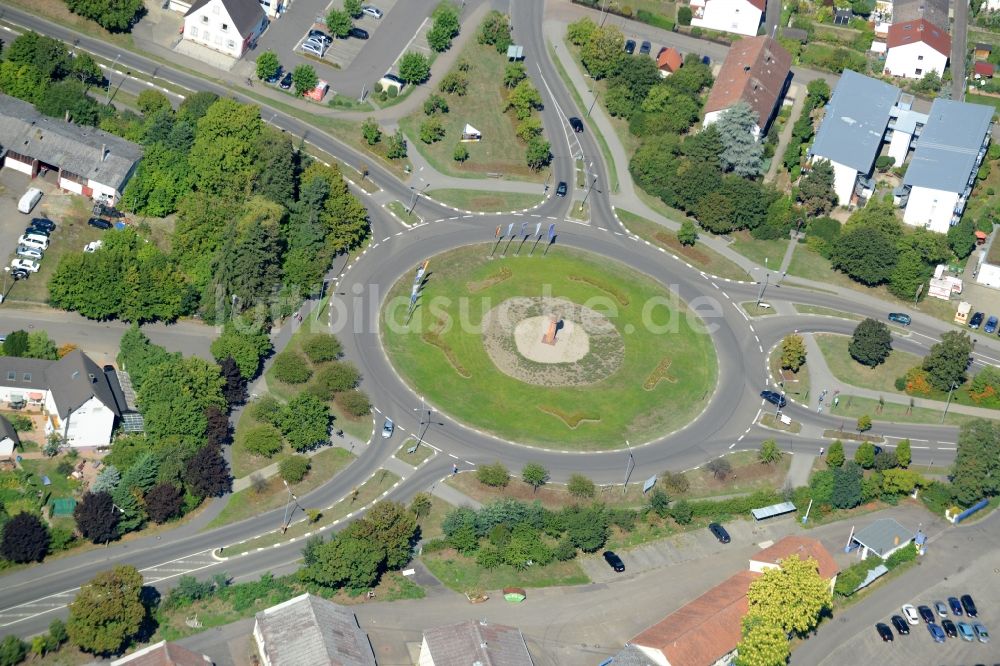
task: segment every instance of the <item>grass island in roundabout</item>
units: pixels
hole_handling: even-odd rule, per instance
[[[701,320],[673,293],[654,280],[616,261],[582,251],[553,247],[543,256],[541,247],[528,257],[529,242],[518,256],[489,257],[493,244],[463,247],[432,257],[411,317],[407,318],[415,274],[408,271],[386,295],[380,323],[382,340],[392,364],[415,391],[459,421],[509,441],[566,450],[600,450],[622,448],[626,439],[641,443],[684,427],[704,409],[717,379],[717,360],[712,342]]]

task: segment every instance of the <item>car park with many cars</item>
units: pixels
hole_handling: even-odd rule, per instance
[[[901,607],[902,615],[895,614],[890,617],[889,623],[877,622],[875,626],[877,632],[884,642],[889,642],[884,633],[892,624],[899,636],[906,636],[910,634],[909,625],[917,625],[923,620],[934,643],[945,643],[949,638],[971,643],[975,641],[986,645],[989,641],[989,632],[984,623],[953,620],[951,616],[958,618],[965,616],[978,617],[978,610],[971,596],[967,594],[960,597],[947,597],[947,603],[940,601],[922,605],[906,604]]]

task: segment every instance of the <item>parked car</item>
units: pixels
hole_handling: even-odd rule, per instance
[[[39,228],[33,226],[29,224],[25,229],[24,234],[26,235],[33,234],[47,238],[51,237],[49,231]]]
[[[624,49],[625,52],[630,55],[634,53],[636,46],[636,42],[630,39],[625,42]]]
[[[561,180],[558,184],[555,192],[557,196],[562,197],[566,196],[568,188],[567,187],[567,183]]]
[[[391,419],[386,418],[383,426],[382,433],[382,437],[387,439],[391,437],[394,431],[394,424]]]
[[[969,327],[973,329],[978,329],[982,323],[984,318],[984,312],[975,312],[969,322]]]
[[[17,258],[11,261],[11,268],[16,269],[25,270],[33,273],[38,271],[40,267],[36,261],[29,259]]]
[[[972,617],[977,617],[978,615],[977,609],[971,595],[965,594],[960,599],[965,611],[967,616]]]
[[[284,76],[279,83],[279,88],[285,90],[289,90],[292,86],[293,80],[291,72],[286,72]]]
[[[976,634],[977,639],[984,644],[989,642],[989,636],[988,632],[986,628],[982,623],[977,622],[973,624],[973,628]]]
[[[300,48],[304,52],[309,53],[321,58],[324,56],[326,47],[317,42],[305,41]]]
[[[769,402],[783,409],[787,404],[786,398],[778,392],[767,390],[765,390],[760,393],[760,397]]]
[[[88,224],[98,229],[105,230],[111,229],[113,225],[110,221],[99,218],[95,218],[93,217],[88,220]]]
[[[283,67],[279,66],[273,75],[265,79],[266,83],[273,85],[279,82],[284,74]]]
[[[369,38],[369,34],[366,30],[356,27],[352,27],[348,33],[348,37],[351,37],[362,40],[366,40]]]
[[[934,607],[938,615],[943,618],[948,616],[948,609],[947,605],[940,601],[934,601]]]
[[[902,616],[898,615],[893,615],[891,618],[891,622],[896,629],[898,634],[903,635],[909,635],[909,626]]]
[[[385,73],[382,78],[395,83],[398,83],[400,87],[404,86],[406,82],[399,77],[395,75],[390,73]]]
[[[308,34],[307,37],[308,40],[316,40],[326,45],[331,44],[333,40],[328,34],[320,30],[316,29],[311,29]]]
[[[984,328],[984,332],[988,334],[992,334],[996,332],[998,323],[997,317],[992,315],[988,318]]]
[[[947,636],[953,638],[957,637],[957,630],[955,624],[952,620],[946,618],[941,621],[941,625]]]
[[[878,634],[884,642],[891,642],[894,640],[892,630],[885,624],[880,622],[875,625]]]
[[[363,13],[376,19],[381,19],[383,16],[383,12],[379,9],[373,6],[366,5],[361,8]]]
[[[48,249],[48,239],[46,238],[37,236],[33,234],[26,234],[28,235],[23,235],[18,238],[18,245],[22,245],[39,249],[44,250]]]
[[[920,619],[916,608],[911,604],[906,604],[901,607],[903,615],[911,626],[919,624]]]
[[[958,634],[961,639],[967,641],[973,641],[975,637],[973,629],[971,625],[963,621],[957,623]]]
[[[702,64],[711,66],[711,58],[706,55],[702,55],[701,60]]]
[[[29,226],[51,232],[55,230],[56,224],[52,220],[45,218],[33,218],[30,223]]]
[[[918,606],[918,613],[925,623],[930,624],[934,623],[935,617],[933,612],[930,607],[925,605]]]
[[[12,269],[10,273],[12,278],[16,281],[19,280],[26,279],[30,276],[30,272],[23,269]]]
[[[902,325],[906,326],[910,325],[911,321],[911,317],[905,313],[891,312],[887,315],[889,320]]]
[[[43,257],[43,252],[39,249],[27,246],[21,245],[17,247],[16,253],[18,256],[30,259],[41,260]]]
[[[958,598],[954,597],[949,597],[947,600],[952,613],[957,616],[963,616],[963,609],[961,603]]]
[[[712,522],[708,526],[708,528],[720,543],[726,544],[730,543],[731,539],[729,534],[721,524]]]
[[[569,117],[568,121],[575,133],[581,133],[585,130],[582,122],[579,117]]]
[[[928,623],[927,626],[929,632],[936,643],[944,643],[946,639],[945,634],[941,627],[934,623]]]
[[[603,554],[605,561],[613,568],[615,572],[625,572],[625,565],[619,556],[612,551],[605,551]]]
[[[29,188],[21,198],[18,203],[18,211],[25,214],[28,214],[40,200],[43,194],[41,190],[37,188]]]

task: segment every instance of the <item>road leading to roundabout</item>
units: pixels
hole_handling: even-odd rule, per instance
[[[517,241],[504,257],[489,243],[463,247],[432,257],[412,318],[406,321],[414,274],[404,274],[390,290],[384,304],[380,333],[389,358],[406,382],[436,405],[445,405],[451,417],[508,441],[572,450],[620,449],[624,438],[642,442],[661,437],[698,417],[719,376],[716,355],[703,321],[674,293],[653,279],[606,257],[564,247],[538,247],[530,257],[530,241],[514,257]]]

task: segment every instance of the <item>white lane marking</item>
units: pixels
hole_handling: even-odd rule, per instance
[[[919,449],[926,450],[932,448],[928,446],[912,446],[911,448],[915,449]]]
[[[736,444],[734,441],[729,447],[730,450],[734,448]]]
[[[450,453],[448,455],[452,458],[457,459],[459,458],[455,455]]]

